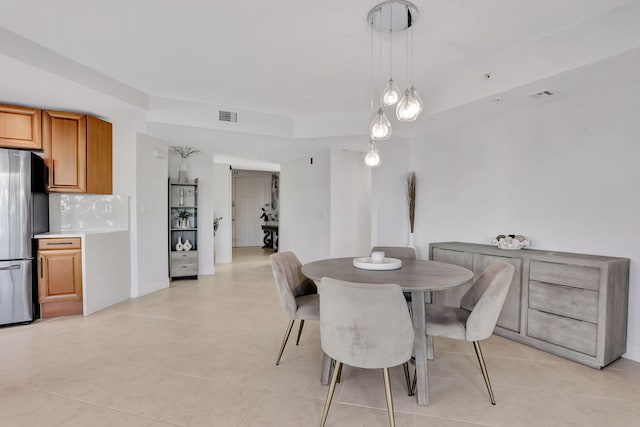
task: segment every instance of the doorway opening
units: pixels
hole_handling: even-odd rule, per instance
[[[262,171],[234,169],[232,175],[232,248],[261,248],[267,251],[277,251],[279,208],[279,173]]]

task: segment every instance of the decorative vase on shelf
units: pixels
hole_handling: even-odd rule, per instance
[[[187,239],[184,244],[183,247],[185,251],[190,251],[192,249],[192,245],[188,239]]]
[[[186,159],[183,158],[180,162],[179,167],[178,178],[178,182],[181,183],[188,183],[188,167]]]
[[[176,251],[181,251],[185,250],[184,247],[184,243],[182,241],[181,235],[178,240],[178,242],[175,247]]]
[[[179,206],[184,206],[184,188],[180,188],[179,193]]]

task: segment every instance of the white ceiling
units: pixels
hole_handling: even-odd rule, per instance
[[[139,101],[140,94],[191,102],[189,108],[217,106],[300,119],[287,132],[274,125],[265,133],[285,138],[363,135],[366,131],[370,93],[370,64],[371,32],[365,17],[378,0],[269,1],[153,0],[0,0],[0,26],[10,32],[0,33],[0,76],[11,73],[12,89],[0,82],[0,101],[20,103],[20,72],[13,62],[17,60],[111,96],[137,110],[150,108]],[[632,12],[639,11],[636,0],[414,0],[420,13],[415,30],[415,85],[425,98],[427,115],[450,110],[517,88],[640,47],[640,38]],[[401,86],[405,86],[404,33],[397,34],[394,44],[394,73]],[[327,131],[324,117],[342,115],[358,125],[349,130],[345,124]],[[47,90],[42,91],[42,104],[55,102],[55,91],[47,101]],[[27,100],[35,96],[26,83],[22,92]],[[483,78],[484,73],[494,73],[489,84]],[[590,34],[601,36],[586,44]],[[352,119],[360,113],[362,122]]]

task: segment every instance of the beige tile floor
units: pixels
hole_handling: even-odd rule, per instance
[[[308,321],[299,347],[289,344],[279,367],[273,365],[287,321],[281,311],[268,262],[268,255],[256,248],[236,251],[233,265],[217,265],[217,275],[201,277],[199,281],[175,281],[170,288],[123,303],[87,317],[76,316],[39,321],[31,325],[0,329],[0,426],[279,426],[316,426],[319,422],[327,389],[319,382],[321,358],[318,325]],[[436,339],[436,358],[429,366],[431,405],[421,408],[405,393],[401,368],[391,371],[397,426],[463,427],[468,426],[640,426],[640,364],[622,359],[600,372],[498,337],[487,340],[483,346],[498,405],[490,405],[471,345],[444,339]],[[345,367],[327,423],[332,426],[387,426],[382,373]]]

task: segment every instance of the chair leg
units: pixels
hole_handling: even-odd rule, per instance
[[[480,345],[478,341],[473,341],[474,347],[480,366],[484,379],[490,398],[492,405],[496,405],[494,396],[490,382],[486,366],[482,353]]]
[[[388,368],[383,368],[383,373],[385,389],[386,397],[390,427],[395,427],[395,422],[392,395],[389,376],[389,372]]]
[[[339,372],[342,367],[342,362],[336,361],[336,364],[328,392],[321,422],[321,427],[324,427],[326,422],[333,395],[334,394]]]
[[[300,320],[300,322],[298,334],[296,342],[296,345],[299,345],[299,343],[303,328],[304,324],[304,320]]]
[[[414,370],[414,375],[413,380],[411,386],[411,395],[414,395],[415,393],[417,381],[417,369]]]
[[[291,320],[288,326],[282,342],[280,350],[276,361],[276,365],[279,365],[280,360],[287,342],[291,332],[294,324],[294,320]]]
[[[410,378],[408,362],[404,362],[403,367],[405,376],[406,386],[407,386],[408,396],[412,396],[413,395],[411,383]]]
[[[344,364],[340,364],[340,366],[338,368],[338,373],[337,382],[340,383],[341,381],[341,376],[343,365]]]

